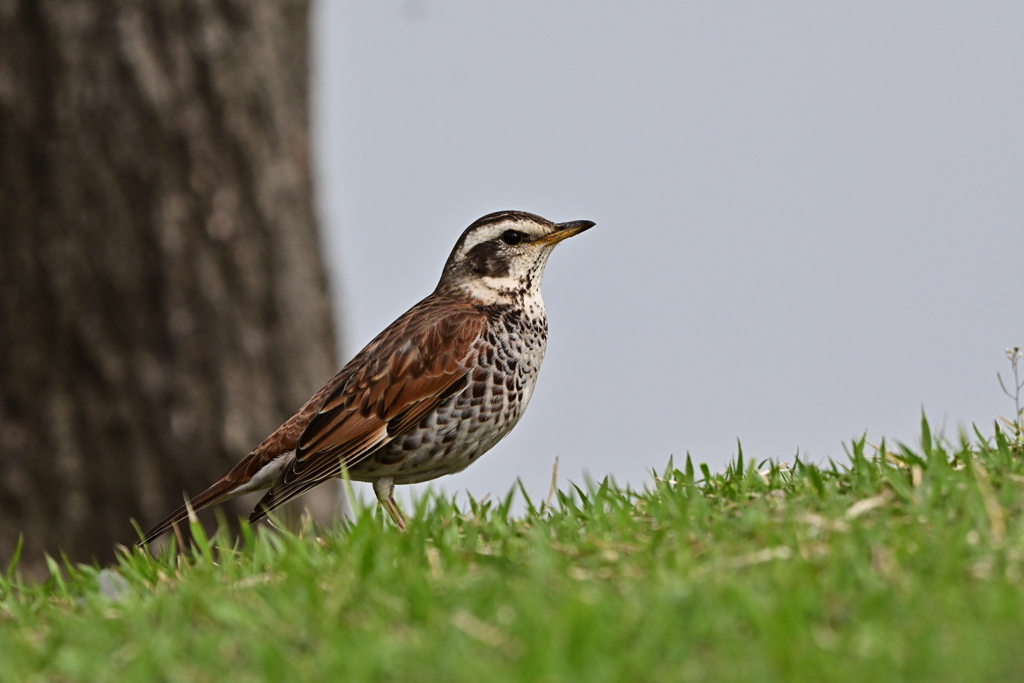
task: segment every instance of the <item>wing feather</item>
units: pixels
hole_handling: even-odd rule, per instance
[[[471,366],[470,359],[475,343],[486,330],[487,314],[471,304],[431,295],[390,326],[353,359],[321,393],[319,406],[298,438],[295,459],[256,507],[250,518],[254,522],[285,502],[359,462],[373,452],[420,422],[443,401],[464,387]]]

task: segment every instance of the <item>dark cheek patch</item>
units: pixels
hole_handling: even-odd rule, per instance
[[[497,242],[489,240],[473,247],[467,254],[466,259],[470,268],[476,275],[492,277],[503,277],[508,275],[510,271],[510,265],[506,254],[502,253],[502,249]]]

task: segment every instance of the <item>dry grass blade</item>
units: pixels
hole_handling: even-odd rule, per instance
[[[854,519],[868,512],[877,508],[884,507],[890,500],[892,495],[888,490],[879,495],[858,501],[849,507],[845,514],[845,518],[849,520]]]
[[[976,459],[972,459],[971,464],[977,486],[982,498],[990,526],[993,545],[999,548],[1004,543],[1006,534],[1005,514],[992,485],[991,478],[986,468]]]

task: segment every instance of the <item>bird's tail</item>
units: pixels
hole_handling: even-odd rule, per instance
[[[192,514],[208,507],[232,498],[231,491],[237,485],[233,482],[222,479],[181,506],[145,534],[143,538],[136,543],[136,547],[144,547],[169,530],[175,525],[188,519],[190,514],[190,507]]]
[[[323,482],[330,477],[325,477],[282,488],[274,486],[263,496],[249,516],[248,521],[251,524],[261,520],[280,506]]]

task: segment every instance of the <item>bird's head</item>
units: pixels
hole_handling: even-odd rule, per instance
[[[503,211],[487,215],[477,220],[464,231],[448,259],[436,291],[440,294],[468,296],[485,304],[539,295],[544,270],[551,252],[558,243],[595,225],[592,221],[583,220],[557,224],[530,213],[515,211]]]

